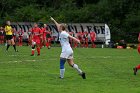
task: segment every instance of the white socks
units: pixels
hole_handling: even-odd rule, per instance
[[[82,74],[82,70],[78,68],[78,65],[77,64],[73,64],[73,68],[74,68],[79,72],[77,73]]]
[[[64,78],[65,68],[64,69],[60,69],[60,78]]]
[[[80,69],[79,68],[77,64],[73,64],[73,66],[72,67],[77,70],[79,74],[82,74],[82,70]],[[65,68],[64,69],[60,69],[60,78],[64,78]]]

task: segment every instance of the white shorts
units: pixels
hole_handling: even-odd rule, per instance
[[[63,52],[62,52],[60,56],[62,58],[69,59],[73,59],[73,51],[69,50],[71,51],[68,50]]]

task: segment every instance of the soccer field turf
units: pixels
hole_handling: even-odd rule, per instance
[[[13,51],[13,47],[10,47],[9,52],[4,51],[5,47],[4,46],[0,46],[1,50],[0,51],[0,93],[140,93],[140,72],[135,76],[134,77],[132,68],[136,65],[140,63],[140,58],[136,50],[132,49],[133,50],[119,49],[111,49],[103,48],[105,49],[98,48],[94,49],[90,48],[80,48],[74,49],[74,59],[75,63],[79,65],[80,68],[86,72],[87,77],[88,78],[84,80],[76,73],[78,72],[66,64],[65,65],[66,70],[64,79],[59,79],[59,57],[61,50],[62,49],[58,47],[54,47],[49,50],[46,48],[41,49],[41,56],[35,56],[31,57],[30,54],[30,47],[18,47],[19,51],[20,52],[16,53]]]

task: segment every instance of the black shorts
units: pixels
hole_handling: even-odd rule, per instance
[[[11,40],[13,38],[12,35],[6,35],[6,40]]]

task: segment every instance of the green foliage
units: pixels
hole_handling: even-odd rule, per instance
[[[6,20],[19,21],[33,21],[50,22],[49,17],[50,16],[52,16],[57,20],[61,22],[66,22],[71,23],[69,22],[80,23],[78,22],[87,23],[107,23],[111,29],[112,36],[112,40],[114,41],[118,41],[120,39],[124,39],[128,41],[129,42],[134,42],[133,39],[127,39],[127,34],[128,34],[132,32],[137,32],[137,34],[140,30],[140,23],[139,25],[140,19],[140,4],[139,0],[40,0],[42,1],[36,0],[1,0],[0,6],[1,12],[0,10],[1,23]]]

